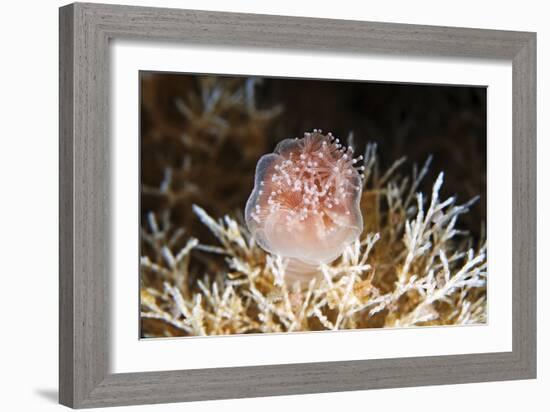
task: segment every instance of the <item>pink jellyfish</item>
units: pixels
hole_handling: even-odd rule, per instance
[[[260,247],[269,252],[288,259],[286,282],[306,281],[319,274],[319,264],[332,262],[341,255],[345,247],[356,240],[363,230],[363,221],[359,203],[362,191],[362,178],[359,172],[365,168],[354,166],[362,157],[353,159],[353,151],[349,146],[346,150],[330,133],[323,135],[319,129],[305,134],[302,139],[285,139],[277,145],[275,152],[262,156],[257,164],[254,188],[246,204],[245,215],[247,225]]]

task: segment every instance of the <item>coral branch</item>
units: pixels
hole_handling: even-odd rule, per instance
[[[141,307],[144,336],[176,336],[279,332],[429,325],[455,325],[486,322],[486,247],[483,240],[476,250],[466,232],[456,229],[460,216],[468,212],[475,199],[461,205],[454,198],[440,199],[440,190],[443,184],[443,172],[434,182],[429,202],[423,194],[416,192],[420,181],[425,176],[430,159],[419,171],[414,167],[411,179],[397,174],[404,162],[400,160],[379,178],[376,148],[370,145],[364,155],[365,177],[361,206],[366,217],[361,237],[347,246],[338,260],[320,265],[321,276],[310,280],[307,284],[286,282],[289,261],[285,257],[267,252],[260,248],[244,225],[228,215],[216,220],[198,205],[193,206],[194,213],[216,238],[216,244],[204,244],[196,238],[188,237],[185,243],[174,241],[184,235],[182,230],[170,226],[170,218],[165,214],[149,214],[146,227],[142,229],[143,241],[148,245],[147,254],[141,257],[142,291]],[[188,262],[198,259],[223,259],[223,264],[215,271],[197,271]]]

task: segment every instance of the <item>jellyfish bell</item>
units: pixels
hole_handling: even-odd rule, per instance
[[[245,209],[246,222],[258,245],[268,252],[288,259],[286,274],[288,281],[306,281],[320,274],[319,265],[333,261],[341,255],[346,246],[355,241],[362,232],[363,222],[359,204],[362,191],[362,181],[351,148],[345,148],[330,134],[324,135],[317,129],[300,139],[286,139],[279,143],[273,153],[265,155],[259,160],[256,169],[255,184]]]

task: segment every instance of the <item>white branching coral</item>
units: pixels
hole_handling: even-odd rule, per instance
[[[379,173],[375,146],[369,145],[363,158],[364,176],[360,206],[365,217],[361,236],[346,246],[338,260],[320,264],[321,276],[305,282],[286,282],[289,260],[283,256],[263,251],[244,225],[230,215],[218,220],[211,217],[198,204],[193,207],[194,213],[217,239],[217,244],[206,244],[192,237],[184,243],[174,241],[183,234],[171,226],[169,216],[150,215],[142,236],[149,254],[141,258],[141,311],[144,336],[181,336],[331,330],[382,327],[404,327],[426,325],[455,325],[486,322],[486,246],[483,240],[477,246],[467,233],[457,229],[457,219],[468,211],[475,199],[462,205],[456,203],[456,198],[440,199],[439,195],[443,180],[442,172],[435,182],[429,200],[417,190],[428,169],[429,161],[419,170],[414,166],[412,177],[399,177],[398,172],[403,163],[401,159],[384,174]],[[196,272],[189,263],[192,256],[200,260],[223,259],[224,264],[215,272]],[[184,245],[174,249],[175,244]]]

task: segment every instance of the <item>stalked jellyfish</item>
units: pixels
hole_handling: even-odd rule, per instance
[[[356,240],[362,232],[363,222],[359,204],[362,191],[361,167],[355,167],[361,157],[353,159],[353,151],[350,147],[346,148],[330,133],[323,135],[319,129],[305,134],[303,138],[286,139],[279,143],[273,153],[262,156],[257,164],[254,188],[246,204],[245,215],[247,225],[259,245],[268,252],[282,256],[288,260],[286,282],[307,281],[320,273],[319,266],[333,261],[341,255],[345,247]]]

